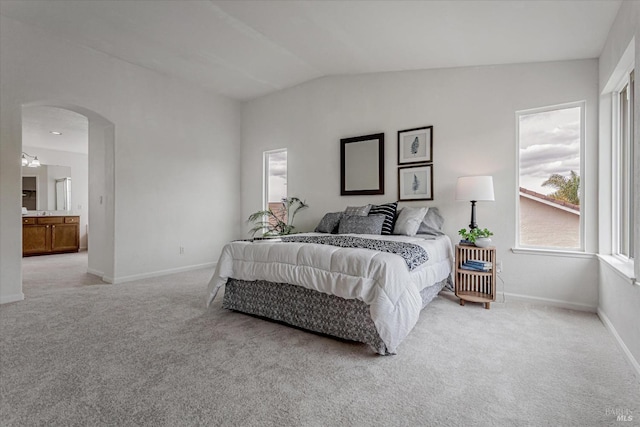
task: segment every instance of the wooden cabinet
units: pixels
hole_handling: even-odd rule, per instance
[[[22,221],[23,231],[23,256],[41,255],[68,252],[78,252],[79,248],[79,216],[45,216],[41,217],[23,217]]]
[[[455,294],[460,300],[460,305],[464,305],[465,301],[484,303],[486,309],[490,309],[490,303],[496,300],[496,251],[495,247],[480,248],[479,247],[463,245],[456,245],[456,253],[455,262],[456,266],[455,289]],[[475,260],[487,263],[490,267],[490,271],[475,271],[463,269],[461,265],[470,260]]]

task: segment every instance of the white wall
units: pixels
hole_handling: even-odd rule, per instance
[[[635,251],[635,274],[631,271],[625,275],[604,260],[600,261],[598,312],[612,332],[640,375],[640,285],[638,281],[640,277],[640,214],[640,84],[638,84],[638,72],[640,68],[640,2],[624,1],[610,32],[599,62],[601,99],[600,110],[600,196],[602,202],[600,206],[600,231],[601,239],[600,252],[605,255],[611,255],[611,199],[612,194],[611,171],[611,96],[605,89],[608,82],[615,79],[614,72],[630,42],[635,36],[635,68],[636,72],[635,97],[634,137],[635,149]],[[635,284],[627,275],[635,275]]]
[[[586,176],[583,181],[585,186],[586,247],[589,252],[595,252],[597,245],[596,211],[597,105],[598,69],[596,60],[560,62],[384,73],[323,78],[248,102],[243,107],[242,184],[242,218],[261,208],[262,192],[262,151],[280,148],[288,148],[288,194],[306,199],[311,207],[296,218],[296,226],[303,230],[312,229],[325,212],[341,210],[348,205],[397,201],[397,131],[429,125],[434,125],[434,201],[424,204],[439,207],[446,217],[446,233],[458,241],[457,230],[469,224],[470,204],[453,200],[457,176],[487,174],[494,176],[496,202],[478,202],[478,223],[495,231],[494,242],[498,249],[498,258],[504,262],[503,276],[509,293],[557,301],[572,307],[594,310],[597,304],[597,263],[593,257],[583,258],[514,254],[509,250],[515,245],[517,184],[515,180],[516,164],[515,111],[586,99]],[[385,132],[385,195],[340,197],[340,138],[376,133]]]
[[[43,165],[60,165],[70,167],[71,171],[72,184],[71,195],[71,213],[80,216],[80,249],[87,249],[88,203],[88,154],[47,149],[40,147],[32,147],[23,144],[23,150],[32,155],[37,156],[40,161]],[[48,210],[47,206],[41,205],[39,210]],[[24,168],[23,173],[27,169],[27,173],[29,168]]]
[[[105,168],[114,167],[116,191],[103,197],[114,197],[115,215],[113,280],[119,281],[211,263],[216,260],[224,243],[239,235],[240,187],[238,176],[240,157],[240,103],[199,88],[136,66],[24,25],[3,16],[0,22],[0,135],[2,154],[0,161],[0,302],[21,299],[20,167],[22,106],[46,101],[49,105],[64,104],[79,106],[99,114],[112,122],[115,142],[113,161]],[[185,247],[185,255],[179,255],[179,246]]]

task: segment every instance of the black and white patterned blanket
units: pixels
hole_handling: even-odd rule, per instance
[[[333,235],[331,236],[290,236],[282,237],[282,242],[296,242],[328,245],[346,248],[360,248],[380,251],[398,255],[403,258],[409,270],[412,271],[430,259],[427,252],[422,246],[411,243],[363,238],[351,236]]]

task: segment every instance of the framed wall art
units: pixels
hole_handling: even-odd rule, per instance
[[[341,195],[369,195],[384,194],[384,133],[375,134],[341,139]]]
[[[398,201],[429,200],[433,200],[433,165],[428,165],[412,166],[398,167]]]
[[[433,137],[433,125],[424,127],[398,131],[398,164],[428,163],[433,161],[432,155]]]

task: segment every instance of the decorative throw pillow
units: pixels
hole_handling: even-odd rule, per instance
[[[381,234],[384,235],[388,235],[392,234],[395,216],[396,216],[397,202],[392,202],[394,203],[390,203],[379,205],[372,205],[368,215],[372,215],[381,214],[385,216],[385,221],[384,221]]]
[[[427,212],[428,208],[424,207],[419,208],[405,207],[400,210],[400,211],[394,227],[394,234],[398,234],[410,236],[414,236],[418,231],[420,225]]]
[[[437,207],[429,207],[428,210],[421,223],[418,230],[418,234],[424,234],[436,236],[443,235],[442,229],[444,222],[444,218],[440,215]]]
[[[316,228],[314,232],[325,233],[333,233],[333,234],[337,233],[338,228],[340,221],[344,214],[343,212],[337,212],[333,213],[328,213],[324,215],[324,216]]]
[[[356,207],[350,206],[346,208],[344,212],[346,215],[359,216],[366,216],[368,215],[372,205],[368,204],[368,205]]]
[[[380,235],[385,217],[384,215],[360,216],[346,215],[340,220],[339,227],[339,234],[371,234]]]

